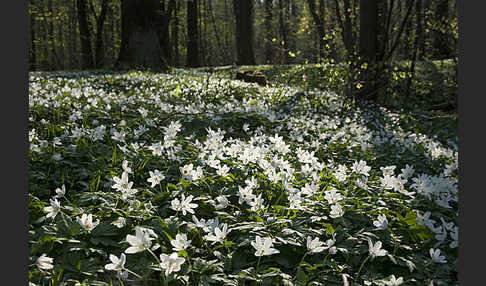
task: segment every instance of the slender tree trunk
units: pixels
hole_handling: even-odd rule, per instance
[[[65,59],[65,45],[64,41],[63,28],[65,27],[64,18],[64,17],[59,19],[59,22],[57,26],[58,30],[59,51],[59,55],[60,63],[59,69],[63,70],[66,68]]]
[[[163,70],[168,68],[167,62],[163,52],[160,29],[164,30],[168,29],[167,21],[168,17],[165,12],[160,7],[160,2],[157,0],[146,0],[142,1],[132,0],[121,0],[122,20],[122,41],[117,66],[122,69],[127,68],[138,68],[155,70]]]
[[[37,68],[36,60],[36,38],[35,27],[36,27],[35,23],[35,19],[36,13],[34,13],[35,9],[35,0],[30,0],[31,9],[30,10],[30,41],[31,43],[29,56],[30,54],[30,61],[29,59],[30,65],[30,70],[34,72]]]
[[[282,45],[282,63],[285,64],[289,63],[289,60],[290,62],[288,51],[289,53],[288,43],[287,28],[285,18],[285,12],[283,0],[279,0],[279,27],[282,40],[283,44]]]
[[[424,59],[424,55],[423,53],[425,49],[425,35],[423,25],[424,17],[423,8],[423,4],[422,0],[417,0],[416,9],[417,32],[417,46],[418,44],[417,58],[418,60],[422,60]]]
[[[188,67],[196,67],[200,66],[199,53],[199,40],[198,17],[198,0],[187,0],[187,31],[188,35],[187,50],[187,58],[186,63]]]
[[[449,58],[451,53],[450,52],[448,34],[443,30],[448,30],[443,26],[446,26],[448,22],[449,16],[449,4],[448,0],[442,0],[438,2],[435,12],[435,20],[439,27],[434,30],[433,45],[433,54],[435,59],[440,59]]]
[[[255,60],[253,48],[253,28],[252,17],[253,1],[249,0],[234,0],[234,10],[236,21],[236,35],[237,65],[255,65]]]
[[[214,14],[214,12],[212,8],[212,1],[209,1],[209,10],[208,12],[211,18],[213,30],[215,35],[218,46],[218,49],[221,53],[219,64],[223,63],[227,57],[226,52],[227,54],[227,49],[222,46],[222,43],[220,35],[220,30],[216,27],[218,26],[215,19]]]
[[[199,45],[198,45],[200,57],[199,56],[200,64],[201,65],[207,65],[207,61],[206,46],[204,43],[203,39],[203,35],[205,32],[203,33],[202,28],[207,29],[206,28],[203,22],[204,22],[205,18],[203,14],[204,8],[203,6],[203,9],[198,9],[198,26],[197,24],[198,30],[198,37]]]
[[[112,40],[113,44],[112,49],[112,57],[113,65],[116,65],[119,50],[121,46],[120,44],[121,40],[121,28],[120,30],[121,22],[121,4],[120,2],[120,7],[112,7],[112,24],[113,28],[112,35]],[[115,14],[119,16],[119,18],[116,18]],[[117,8],[119,9],[114,9]]]
[[[409,77],[408,77],[406,86],[405,95],[403,99],[403,103],[402,104],[404,108],[407,103],[410,96],[412,84],[413,79],[415,75],[415,67],[418,54],[419,46],[419,33],[421,33],[421,13],[420,13],[422,5],[421,0],[418,0],[416,4],[416,34],[414,38],[412,57],[412,60],[409,71]]]
[[[50,70],[49,50],[48,47],[48,33],[45,22],[41,22],[39,26],[41,35],[41,48],[42,46],[41,53],[41,61],[40,68],[43,70]],[[42,9],[44,16],[43,18],[45,19],[45,11],[46,10]],[[40,6],[43,7],[45,6]]]
[[[270,64],[272,61],[272,43],[271,39],[272,31],[272,16],[273,0],[265,0],[264,3],[264,14],[265,12],[264,19],[265,34],[264,43],[264,60],[266,64]]]
[[[48,39],[49,61],[49,69],[52,70],[57,69],[59,64],[58,60],[59,60],[57,56],[55,47],[56,45],[54,33],[54,27],[53,23],[54,19],[54,13],[52,5],[52,0],[48,0],[47,3],[48,11],[49,15],[47,23]]]
[[[350,0],[344,0],[344,16],[343,35],[343,39],[344,43],[347,53],[347,57],[350,58],[353,56],[354,52],[353,39],[352,28],[351,9]]]
[[[376,0],[360,0],[360,9],[359,54],[362,60],[362,62],[367,64],[366,70],[361,71],[359,82],[361,87],[358,91],[358,98],[376,98],[376,90],[377,88],[375,74],[377,56],[378,24],[378,4]]]
[[[410,39],[410,35],[412,27],[411,28],[410,23],[408,23],[404,30],[404,37],[402,41],[402,43],[400,43],[400,52],[402,55],[404,60],[409,58],[410,42],[409,44]],[[403,5],[402,1],[399,1],[398,5],[400,8],[400,12],[399,14],[401,17],[402,13],[403,8],[399,6]],[[405,7],[408,7],[411,0],[405,0]]]
[[[324,25],[322,17],[318,14],[318,10],[315,3],[315,0],[307,0],[307,3],[309,7],[309,10],[313,19],[314,23],[316,26],[319,38],[319,53],[318,51],[319,59],[317,60],[325,58],[325,46],[327,42],[324,38],[326,34],[325,32]],[[323,4],[321,0],[319,4]]]
[[[104,64],[104,56],[103,29],[106,17],[108,10],[108,0],[103,0],[101,6],[101,10],[99,15],[97,17],[95,14],[97,28],[96,29],[95,55],[95,64],[97,68],[102,68]]]
[[[199,36],[200,40],[201,53],[202,55],[201,64],[205,66],[208,66],[212,64],[212,55],[211,53],[212,43],[207,40],[208,17],[207,0],[203,0],[203,8],[198,10],[201,12],[200,17],[200,32]],[[203,31],[201,30],[204,29]]]
[[[89,23],[87,19],[87,12],[86,10],[87,4],[86,0],[76,0],[77,5],[78,19],[80,40],[81,44],[81,54],[82,64],[81,69],[88,69],[93,67],[93,58],[90,37],[90,28]]]
[[[171,55],[171,51],[170,47],[171,41],[169,31],[170,17],[175,7],[175,1],[169,0],[166,10],[164,7],[165,5],[161,4],[160,11],[166,11],[159,17],[160,21],[158,25],[160,45],[162,50],[162,56],[165,60],[168,66]]]
[[[174,55],[173,60],[173,65],[177,67],[180,66],[179,44],[179,21],[178,12],[180,7],[180,3],[176,0],[175,3],[173,14],[173,19],[174,21],[172,26],[173,54]]]
[[[76,15],[75,11],[76,11],[74,3],[69,0],[66,0],[69,8],[69,23],[68,44],[68,53],[69,57],[68,62],[69,69],[74,69],[75,65],[75,59],[77,58],[77,54],[75,52],[76,31]]]

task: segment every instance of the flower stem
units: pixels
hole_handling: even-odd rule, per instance
[[[330,254],[329,252],[325,257],[324,259],[323,266],[324,267],[325,267],[327,260],[327,259]]]
[[[258,276],[259,267],[261,256],[259,256],[257,263],[255,274],[256,277],[255,277],[257,280],[255,281],[255,285],[259,285],[258,280]]]
[[[364,265],[368,260],[371,256],[367,256],[367,257],[363,262],[360,267],[356,276],[355,281],[358,281],[358,278],[361,271]]]
[[[121,278],[119,276],[118,279],[119,281],[121,286],[124,286],[124,283],[123,283]]]
[[[191,276],[195,284],[196,281],[194,277],[192,265],[191,266],[189,254],[188,254],[186,250],[186,256],[190,269]]]
[[[151,250],[147,248],[148,252],[155,258],[158,264],[160,264],[160,260],[159,259]]]
[[[136,273],[128,269],[125,268],[123,269],[137,277],[138,279],[143,280],[143,277]]]
[[[168,283],[167,278],[163,273],[162,271],[161,276],[163,281],[163,285],[166,286],[168,286]]]
[[[299,263],[298,268],[300,268],[300,267],[308,253],[309,252],[306,252]]]

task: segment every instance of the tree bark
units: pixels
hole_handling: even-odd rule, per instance
[[[176,1],[174,2],[173,19],[172,31],[171,35],[173,51],[173,59],[172,63],[175,67],[180,66],[179,44],[179,22],[178,13],[180,6],[180,4]]]
[[[288,34],[286,22],[284,18],[285,16],[285,12],[283,0],[279,0],[279,28],[283,44],[282,45],[282,63],[284,64],[288,64],[290,60],[288,52],[289,52],[288,44]]]
[[[343,31],[343,37],[344,45],[346,49],[348,58],[352,57],[354,53],[353,38],[353,33],[351,19],[351,9],[350,0],[344,0],[344,17],[345,15],[344,23],[342,31]]]
[[[77,0],[77,12],[79,28],[79,33],[81,45],[81,57],[82,69],[89,69],[93,67],[93,58],[89,31],[90,31],[89,23],[87,19],[87,12],[86,10],[87,4],[86,0]]]
[[[449,17],[449,4],[448,0],[440,0],[437,5],[435,12],[435,21],[440,25],[434,30],[433,45],[433,54],[435,59],[440,59],[449,58],[451,53],[449,46],[449,41],[447,33],[444,31],[448,29],[445,26],[447,25]]]
[[[28,68],[32,71],[35,71],[37,67],[36,62],[36,43],[35,22],[35,16],[36,14],[34,12],[35,0],[30,0],[30,7],[31,5],[30,14],[30,41],[31,43],[29,56],[30,54],[30,61],[29,59],[30,64],[30,68]]]
[[[321,17],[322,16],[318,14],[318,10],[315,3],[315,0],[307,0],[307,5],[308,3],[310,13],[316,26],[319,38],[319,49],[318,56],[319,54],[319,59],[323,59],[325,56],[325,46],[327,42],[324,38],[326,34],[325,32],[324,23]],[[320,8],[323,9],[322,5]]]
[[[253,27],[252,18],[253,0],[234,0],[234,12],[236,20],[236,42],[237,58],[236,65],[255,65],[255,60],[253,48]]]
[[[423,5],[422,0],[417,0],[416,9],[417,32],[417,58],[418,60],[422,60],[424,59],[424,55],[423,53],[425,49],[425,35],[423,25],[424,18],[423,15],[424,15],[423,10]]]
[[[272,31],[272,16],[273,0],[264,0],[264,14],[265,12],[264,19],[265,34],[264,43],[265,43],[264,50],[264,59],[266,64],[270,64],[272,61],[272,43],[271,39]]]
[[[413,79],[415,75],[415,67],[418,53],[419,39],[418,35],[420,32],[422,27],[421,26],[421,18],[420,20],[421,14],[420,12],[421,8],[421,4],[422,6],[421,0],[418,0],[416,4],[416,34],[414,39],[412,56],[411,63],[409,71],[409,76],[407,79],[405,94],[403,98],[402,107],[404,107],[408,103],[408,99],[410,95]]]
[[[188,67],[196,67],[200,66],[199,51],[199,41],[198,18],[198,0],[187,0],[187,31],[188,35],[187,50],[187,58],[186,63]]]
[[[362,63],[366,63],[367,67],[360,73],[359,81],[361,87],[358,91],[358,98],[376,98],[376,81],[375,74],[377,54],[378,26],[378,5],[377,0],[360,0],[360,10],[359,53]]]
[[[108,0],[103,0],[101,6],[101,10],[99,15],[93,15],[95,16],[97,28],[96,29],[95,55],[95,66],[98,68],[102,68],[104,64],[104,49],[103,34],[103,30],[104,24],[108,10]]]
[[[160,2],[156,0],[146,0],[142,1],[132,0],[121,0],[122,22],[122,38],[119,56],[116,67],[123,69],[127,68],[134,69],[140,68],[143,69],[150,69],[155,71],[168,69],[167,60],[164,56],[161,38],[160,29],[164,30],[168,29],[166,22],[167,16],[160,6]]]

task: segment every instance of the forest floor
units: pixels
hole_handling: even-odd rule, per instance
[[[170,73],[126,72],[77,72],[31,73],[29,79],[29,240],[30,257],[29,280],[33,285],[57,285],[70,281],[81,285],[281,285],[409,285],[457,285],[458,204],[457,167],[457,114],[452,111],[432,110],[422,107],[453,100],[455,91],[450,82],[450,72],[425,72],[429,65],[419,65],[415,87],[405,109],[400,107],[400,99],[359,107],[333,90],[339,91],[338,76],[322,67],[309,65],[256,66],[269,80],[266,86],[234,80],[237,68],[174,69]],[[395,93],[403,84],[398,67]]]

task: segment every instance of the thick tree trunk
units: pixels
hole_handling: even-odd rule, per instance
[[[199,53],[199,40],[198,17],[198,0],[187,0],[187,31],[188,35],[187,50],[187,58],[186,63],[188,67],[196,67],[200,66]]]
[[[236,39],[237,61],[237,65],[255,65],[255,59],[253,49],[253,31],[252,14],[253,4],[252,0],[234,0],[234,10],[236,21]]]
[[[81,69],[88,69],[93,67],[93,58],[89,31],[90,31],[89,23],[87,19],[87,14],[86,12],[87,4],[86,0],[77,0],[77,12],[79,28],[79,32],[81,45],[81,56],[82,64]]]
[[[161,8],[158,0],[146,0],[142,1],[134,0],[121,0],[122,22],[122,39],[117,66],[122,69],[129,68],[135,69],[138,68],[144,69],[148,68],[152,70],[164,70],[168,68],[161,44],[163,42],[160,38],[161,34],[159,29],[167,29],[166,20],[167,16]]]

